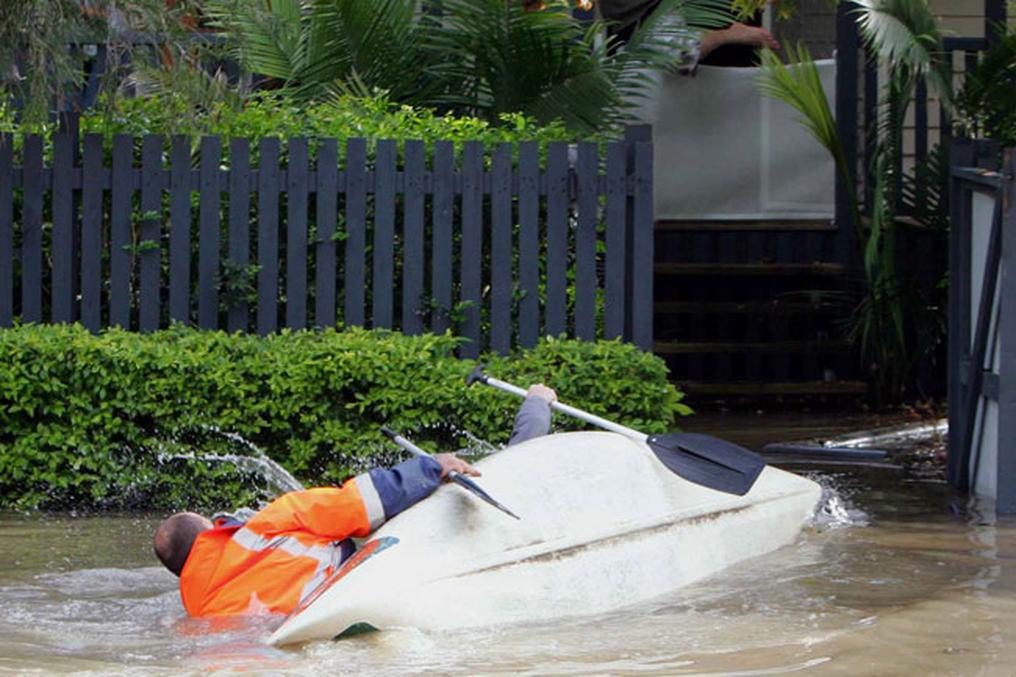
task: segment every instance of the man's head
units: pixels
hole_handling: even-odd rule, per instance
[[[195,513],[186,512],[176,514],[162,522],[155,534],[153,544],[155,553],[160,560],[170,571],[179,576],[190,552],[195,539],[202,532],[212,528],[213,524],[206,518]]]

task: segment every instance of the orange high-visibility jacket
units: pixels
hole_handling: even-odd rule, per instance
[[[223,616],[263,610],[287,614],[356,549],[349,537],[364,537],[392,516],[433,492],[439,484],[441,466],[431,458],[416,458],[388,470],[376,469],[350,480],[340,487],[318,488],[285,494],[257,513],[247,523],[219,520],[214,529],[198,534],[180,576],[180,588],[183,604],[189,614],[196,617]]]

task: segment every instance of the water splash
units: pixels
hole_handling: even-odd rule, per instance
[[[847,495],[839,488],[830,476],[819,475],[810,477],[822,487],[821,499],[815,512],[810,519],[808,526],[822,531],[826,530],[853,527],[864,527],[870,525],[870,518],[868,513],[854,505]]]
[[[223,454],[190,452],[167,455],[163,454],[158,455],[161,460],[180,460],[224,462],[231,463],[241,471],[257,474],[266,480],[268,491],[278,494],[304,490],[304,486],[282,467],[268,457],[257,457],[232,454]]]

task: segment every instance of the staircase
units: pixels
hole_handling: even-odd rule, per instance
[[[710,399],[835,396],[857,396],[866,392],[866,384],[856,378],[856,361],[843,337],[843,324],[851,312],[840,293],[846,282],[846,268],[835,259],[836,228],[825,221],[667,222],[657,222],[655,278],[655,353],[667,361],[674,382],[697,400]]]

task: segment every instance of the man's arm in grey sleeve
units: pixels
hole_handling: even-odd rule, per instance
[[[551,418],[551,410],[549,402],[541,397],[531,396],[525,399],[519,409],[515,418],[513,430],[508,446],[516,444],[547,434],[550,430]]]

